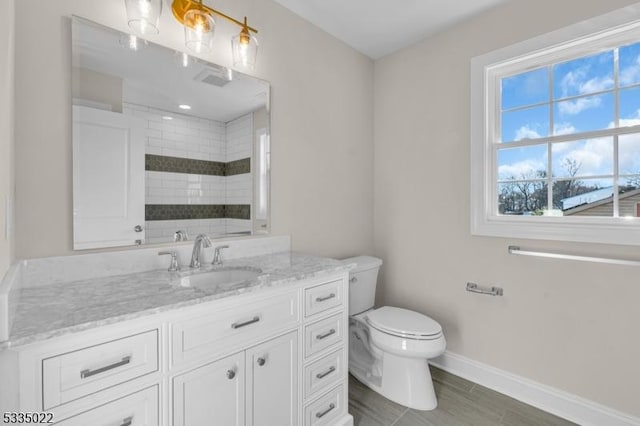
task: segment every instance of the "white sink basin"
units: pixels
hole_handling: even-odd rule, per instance
[[[204,290],[229,290],[236,286],[241,287],[237,284],[242,284],[255,279],[262,275],[262,270],[257,268],[233,268],[222,268],[206,272],[191,275],[181,278],[180,285],[184,287],[195,287]]]

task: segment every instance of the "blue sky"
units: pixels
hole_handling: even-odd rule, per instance
[[[509,142],[525,139],[537,139],[552,135],[562,135],[611,128],[614,124],[615,98],[614,91],[614,51],[610,50],[594,55],[522,73],[502,80],[502,138],[506,149]],[[613,174],[613,138],[607,137],[557,144],[553,144],[551,172],[558,177],[567,176],[566,168],[561,166],[569,159],[580,165],[578,176],[585,178]],[[620,126],[640,125],[640,87],[629,87],[640,84],[640,42],[619,48]],[[547,170],[547,145],[498,150],[499,175],[501,179],[533,177],[536,170]],[[626,136],[620,139],[619,157],[621,174],[640,173],[640,134]],[[549,108],[552,109],[554,125],[550,127]],[[549,79],[553,77],[553,88],[549,87]]]

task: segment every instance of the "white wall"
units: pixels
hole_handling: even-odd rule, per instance
[[[0,94],[0,152],[0,281],[5,274],[14,257],[13,238],[5,232],[7,221],[12,220],[10,212],[7,216],[5,208],[7,199],[14,201],[14,167],[13,163],[14,153],[14,128],[13,124],[14,106],[14,17],[15,0],[4,2],[3,12],[0,16]]]
[[[232,16],[248,16],[250,24],[260,30],[259,65],[253,74],[272,83],[271,135],[272,145],[272,233],[292,235],[293,249],[324,255],[340,256],[373,251],[373,201],[373,62],[270,0],[219,0],[215,6]],[[16,256],[22,258],[72,254],[71,131],[71,93],[70,15],[78,15],[120,30],[127,30],[124,3],[120,0],[20,0],[16,5],[17,19],[22,23],[16,30],[16,49],[21,53],[16,58],[16,184],[17,188],[16,223]],[[236,27],[221,21],[216,30],[214,53],[203,58],[226,66],[231,66],[230,37],[239,32]],[[151,40],[183,51],[183,31],[165,8],[159,34]]]
[[[640,290],[637,268],[517,257],[506,254],[509,243],[542,250],[590,253],[594,255],[638,257],[638,248],[471,237],[469,227],[469,70],[470,58],[633,3],[629,1],[540,0],[511,2],[375,63],[375,253],[384,259],[378,302],[415,309],[436,318],[443,326],[450,351],[578,395],[631,414],[640,415],[638,384],[640,377],[640,340],[638,336]],[[486,297],[465,292],[466,281],[503,286],[505,297]]]

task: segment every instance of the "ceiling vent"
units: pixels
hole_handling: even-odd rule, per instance
[[[199,73],[195,76],[194,80],[207,84],[219,87],[223,87],[231,81],[224,70],[218,70],[210,68],[205,68]]]

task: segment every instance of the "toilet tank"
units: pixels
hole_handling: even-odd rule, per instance
[[[371,256],[358,256],[349,258],[343,260],[344,263],[350,264],[355,263],[356,267],[350,271],[349,290],[349,314],[354,315],[365,311],[374,307],[377,279],[379,269],[382,264],[382,260]]]

